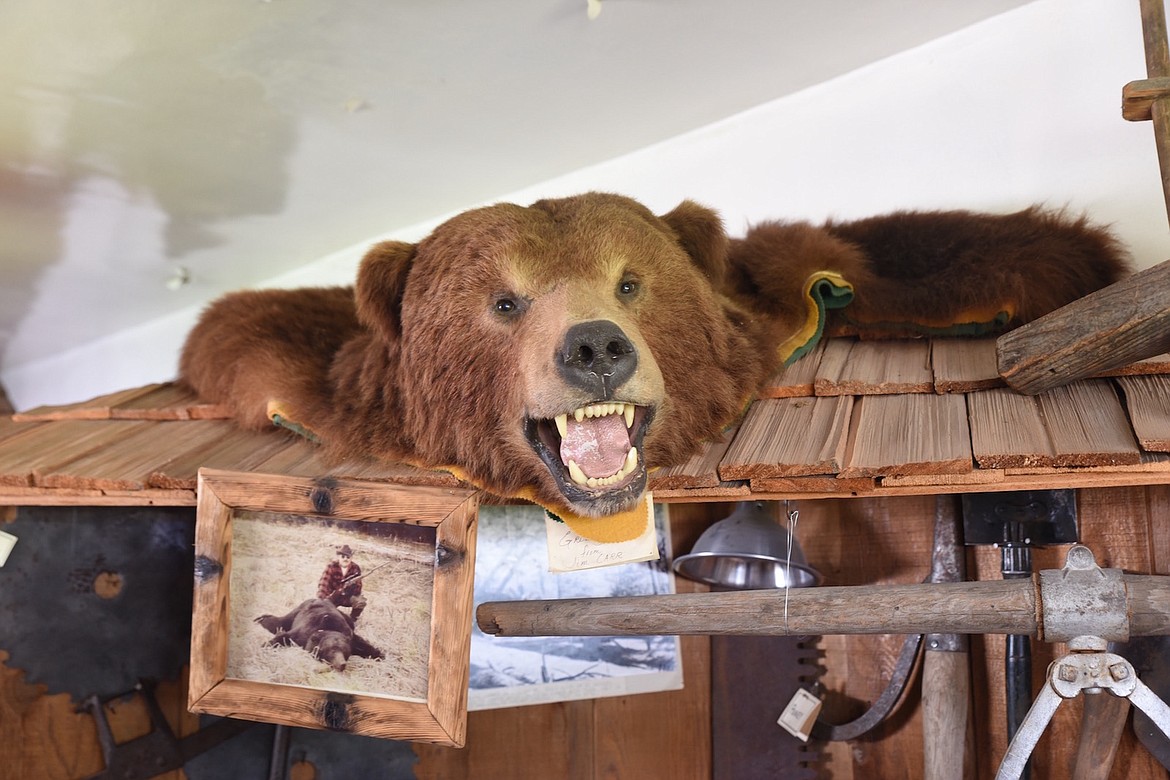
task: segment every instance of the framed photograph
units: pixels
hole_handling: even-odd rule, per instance
[[[472,490],[406,486],[341,479],[315,479],[210,470],[199,471],[189,706],[191,711],[281,724],[462,747],[465,739],[478,493]]]

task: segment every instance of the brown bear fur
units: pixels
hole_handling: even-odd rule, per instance
[[[732,241],[733,283],[739,296],[769,303],[764,310],[771,316],[798,318],[804,310],[798,288],[810,269],[807,258],[818,257],[822,269],[838,271],[854,285],[854,299],[843,311],[831,313],[828,334],[854,334],[872,338],[942,332],[962,323],[964,313],[983,314],[988,321],[1002,311],[1008,320],[997,329],[1013,328],[1116,281],[1128,272],[1127,252],[1107,230],[1089,224],[1086,219],[1033,208],[1000,216],[966,211],[900,212],[844,223],[829,222],[821,228],[807,223],[768,222],[752,227],[744,238]]]
[[[678,463],[731,423],[778,365],[776,346],[800,327],[806,312],[800,286],[812,270],[837,270],[854,283],[859,320],[925,313],[933,317],[989,299],[1013,298],[1016,320],[1030,319],[1112,281],[1124,268],[1122,254],[1108,234],[1079,221],[1032,211],[1000,218],[962,213],[906,214],[823,227],[769,222],[730,242],[715,212],[688,201],[660,217],[626,197],[594,193],[522,206],[500,204],[458,214],[417,244],[389,241],[374,246],[361,263],[355,287],[232,293],[211,306],[190,335],[181,359],[181,375],[203,398],[233,405],[241,424],[265,426],[268,401],[275,401],[340,456],[355,453],[450,470],[498,495],[528,497],[545,506],[594,517],[632,507],[645,488],[646,468]],[[631,402],[638,409],[628,444],[639,448],[636,469],[613,486],[586,487],[569,480],[550,418],[599,401]]]

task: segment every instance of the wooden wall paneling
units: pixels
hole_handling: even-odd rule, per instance
[[[930,572],[935,496],[906,497],[820,500],[791,502],[800,511],[796,535],[811,565],[823,573],[825,586],[920,583]],[[906,693],[889,720],[867,735],[850,743],[831,743],[825,747],[827,772],[835,780],[868,780],[872,778],[902,778],[914,780],[923,776],[920,689],[917,681]],[[824,716],[829,722],[842,723],[858,716],[884,691],[905,637],[899,635],[823,636],[826,698]]]
[[[1151,573],[1162,574],[1170,574],[1170,487],[1162,485],[1156,485],[1145,488],[1145,498],[1146,522],[1150,541],[1151,555]]]
[[[710,638],[701,636],[682,637],[682,649],[685,686],[683,690],[598,699],[594,704],[594,749],[595,777],[607,780],[639,780],[658,777],[682,780],[705,780],[712,776],[710,684]],[[679,584],[678,592],[690,592],[692,586]]]
[[[99,772],[105,767],[94,719],[66,694],[48,694],[42,685],[29,685],[24,678],[24,671],[7,666],[7,654],[0,650],[0,780],[72,780]],[[122,743],[149,733],[151,725],[145,701],[137,695],[106,704],[107,717],[116,742]],[[178,680],[162,682],[156,688],[157,701],[174,733],[180,738],[198,730],[198,718],[186,711],[185,673]],[[162,780],[182,780],[185,776],[180,769],[157,776]]]
[[[453,748],[415,742],[414,749],[419,759],[414,768],[417,780],[474,780],[478,778],[515,778],[519,780],[537,780],[554,777],[569,780],[591,780],[595,777],[593,752],[595,739],[593,701],[583,700],[468,713],[467,744],[464,748]]]

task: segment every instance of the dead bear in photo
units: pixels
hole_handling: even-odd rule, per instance
[[[351,656],[375,659],[384,659],[384,654],[365,639],[354,633],[353,621],[328,600],[320,599],[307,599],[285,615],[279,617],[269,614],[254,618],[256,622],[275,635],[268,643],[272,646],[285,645],[298,645],[337,671],[344,671]]]
[[[961,212],[905,213],[840,224],[767,223],[732,241],[716,212],[687,200],[661,217],[622,195],[593,193],[521,206],[503,203],[461,213],[416,244],[388,240],[372,247],[362,261],[354,287],[248,291],[228,295],[210,306],[188,338],[181,359],[181,377],[206,400],[230,405],[243,426],[268,427],[272,413],[305,426],[338,458],[361,455],[447,470],[499,496],[527,498],[554,510],[595,518],[630,509],[642,497],[649,468],[678,464],[734,421],[782,361],[777,347],[804,328],[809,314],[803,288],[811,273],[830,270],[853,283],[853,329],[880,331],[881,321],[945,325],[972,312],[997,311],[1007,328],[1050,311],[1116,280],[1125,272],[1125,254],[1109,233],[1078,218],[1032,209],[1007,216]]]

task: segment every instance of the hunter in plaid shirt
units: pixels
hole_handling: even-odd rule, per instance
[[[361,594],[362,590],[361,570],[358,564],[352,561],[353,550],[346,544],[336,548],[336,558],[327,565],[319,580],[317,598],[329,600],[338,607],[350,607],[350,619],[355,622],[368,603],[366,598]],[[352,578],[347,584],[341,585],[347,578]]]

